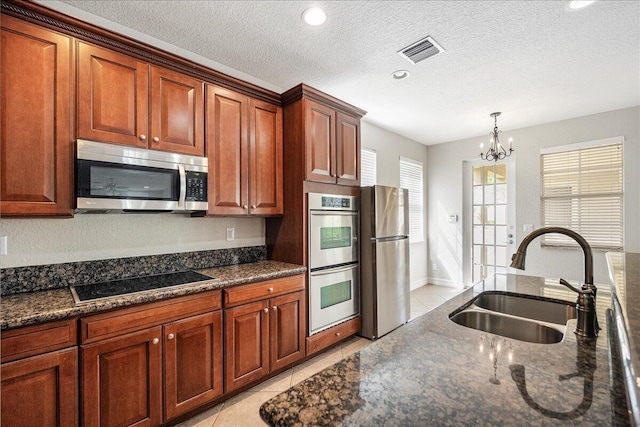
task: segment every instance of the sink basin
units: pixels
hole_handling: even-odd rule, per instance
[[[561,342],[564,336],[560,330],[531,321],[523,319],[496,314],[488,312],[471,310],[458,313],[449,318],[454,322],[460,325],[493,334],[500,335],[505,337],[533,343],[544,344],[551,344]]]
[[[569,319],[575,319],[577,316],[575,303],[566,303],[550,300],[541,300],[523,296],[483,293],[474,301],[474,305],[488,310],[525,318],[562,325],[565,325]]]

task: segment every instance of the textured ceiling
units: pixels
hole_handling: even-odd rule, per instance
[[[502,131],[633,106],[640,104],[640,1],[600,1],[580,11],[568,10],[568,1],[134,1],[39,1],[45,5],[130,35],[148,34],[143,41],[191,58],[205,58],[224,72],[281,92],[301,82],[306,83],[368,111],[366,121],[427,145],[487,134],[493,126],[490,112],[503,111],[497,123]],[[396,51],[428,35],[432,36],[446,51],[414,66],[398,55]],[[327,23],[313,29],[302,22],[300,16],[307,7],[321,5],[328,14]],[[412,75],[406,80],[393,80],[390,73],[399,69],[408,69]]]

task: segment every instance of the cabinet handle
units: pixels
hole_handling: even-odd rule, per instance
[[[277,310],[277,306],[273,306],[272,308],[275,312]]]
[[[255,205],[251,205],[252,210],[253,209],[256,209],[258,207]]]
[[[175,335],[173,333],[169,333],[171,334],[168,334],[167,338],[170,340],[174,339]]]
[[[268,287],[268,292],[270,292],[270,293],[274,291],[274,288],[270,287],[269,289]]]
[[[152,344],[157,345],[159,343],[159,339],[157,338],[153,338],[152,340]]]
[[[146,135],[142,134],[139,136],[140,140],[144,140],[142,141],[146,140],[147,136],[146,138]]]
[[[242,207],[243,209],[247,209],[249,207],[247,205],[243,205]]]
[[[158,137],[153,137],[153,141],[156,143],[158,143],[160,140],[160,138]]]
[[[340,332],[336,332],[335,334],[338,338],[339,336],[340,338],[341,334]]]
[[[268,311],[268,308],[264,308],[263,311],[266,313],[268,313],[269,309]]]

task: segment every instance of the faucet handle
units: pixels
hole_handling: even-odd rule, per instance
[[[592,294],[594,293],[592,289],[588,288],[584,289],[579,289],[573,286],[568,282],[560,277],[559,282],[559,283],[563,285],[573,291],[579,294]]]

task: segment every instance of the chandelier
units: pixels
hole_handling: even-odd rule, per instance
[[[511,155],[514,150],[512,147],[513,138],[508,139],[509,146],[507,151],[502,145],[499,140],[499,135],[502,131],[498,130],[497,123],[497,118],[502,112],[494,112],[489,115],[494,118],[494,128],[492,133],[490,133],[491,138],[489,144],[489,148],[486,153],[481,152],[480,156],[482,160],[493,161],[503,160],[505,158]],[[485,144],[481,143],[480,147],[483,148]]]

